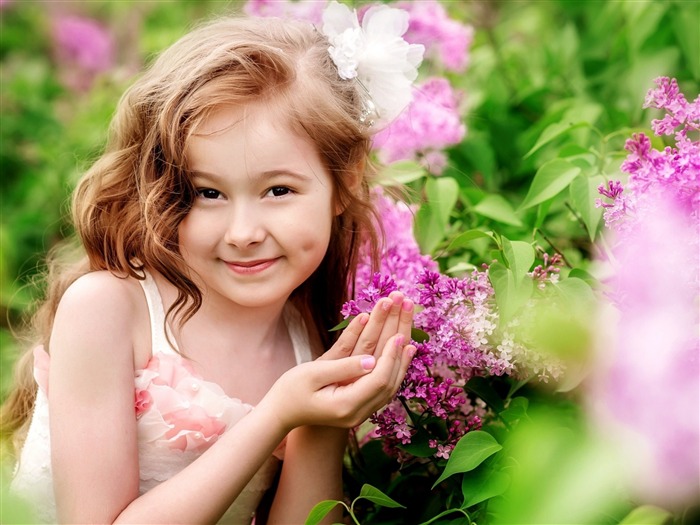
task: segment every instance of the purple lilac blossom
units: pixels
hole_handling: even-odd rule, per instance
[[[426,57],[439,60],[449,71],[462,72],[467,68],[469,60],[468,50],[473,40],[474,33],[473,28],[450,18],[445,9],[437,0],[425,0],[418,2],[398,2],[394,6],[407,10],[409,14],[409,28],[405,36],[406,40],[411,43],[418,43],[426,46]]]
[[[322,14],[328,2],[323,0],[299,0],[295,1],[283,0],[249,0],[244,7],[244,12],[251,16],[289,18],[308,21],[319,26],[322,22]]]
[[[418,86],[411,104],[392,124],[377,134],[374,139],[374,146],[378,153],[379,159],[384,163],[390,163],[398,160],[413,159],[421,159],[431,173],[440,174],[446,165],[446,156],[442,149],[460,143],[466,134],[466,127],[462,121],[459,109],[459,95],[452,88],[448,80],[440,77],[434,77],[426,80],[422,85]]]
[[[53,22],[53,35],[57,60],[64,68],[64,78],[70,86],[80,90],[89,88],[96,75],[110,69],[114,64],[115,58],[114,41],[108,30],[95,20],[78,16],[60,15]]]
[[[558,369],[541,356],[536,356],[508,330],[498,330],[499,318],[487,266],[462,278],[450,277],[439,273],[436,262],[421,253],[412,232],[412,209],[385,196],[378,188],[374,195],[382,219],[386,240],[379,273],[372,274],[369,262],[365,261],[358,268],[355,298],[344,305],[343,313],[346,317],[371,310],[378,300],[399,289],[418,304],[413,326],[429,334],[429,340],[416,344],[417,351],[396,398],[381,412],[370,418],[375,425],[370,438],[382,438],[385,451],[403,462],[412,456],[398,447],[410,444],[417,430],[405,408],[421,418],[437,418],[445,421],[445,435],[432,437],[429,444],[437,458],[447,459],[458,440],[469,430],[479,429],[488,412],[482,400],[468,398],[463,387],[471,377],[510,374],[517,377],[537,375],[542,379],[558,376]],[[558,276],[560,257],[546,257],[543,264],[533,270],[531,277],[539,283],[554,282]]]
[[[598,191],[613,202],[607,203],[598,198],[596,205],[605,208],[604,218],[607,227],[617,231],[625,231],[634,226],[636,218],[644,214],[648,208],[653,206],[656,194],[673,195],[677,206],[683,208],[697,220],[700,216],[700,141],[692,139],[691,135],[700,132],[700,95],[692,102],[688,102],[679,90],[675,79],[660,77],[655,80],[658,88],[648,91],[644,106],[666,110],[665,118],[653,120],[652,125],[656,135],[674,135],[675,147],[668,146],[661,151],[652,148],[650,139],[643,133],[636,134],[626,142],[625,149],[630,153],[621,166],[622,171],[629,174],[627,185],[624,189],[619,181],[611,181],[607,187],[601,186]]]
[[[650,90],[644,105],[666,110],[666,117],[651,122],[656,134],[675,135],[676,144],[661,151],[652,149],[648,138],[640,133],[626,144],[629,154],[621,169],[630,174],[627,187],[613,181],[600,193],[614,202],[601,205],[614,212],[605,221],[612,230],[612,256],[605,264],[611,269],[609,304],[599,338],[601,361],[590,379],[589,401],[595,421],[615,441],[630,473],[632,490],[645,501],[670,506],[692,503],[700,491],[700,379],[699,356],[700,225],[698,214],[700,199],[700,144],[689,135],[700,130],[700,97],[690,104],[679,91],[675,80],[659,77],[656,89]]]

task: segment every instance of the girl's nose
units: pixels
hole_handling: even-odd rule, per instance
[[[224,239],[227,244],[233,245],[239,248],[246,248],[253,245],[258,244],[264,240],[265,236],[265,230],[262,218],[258,212],[250,207],[242,206],[235,206],[229,214],[228,223],[225,232]]]

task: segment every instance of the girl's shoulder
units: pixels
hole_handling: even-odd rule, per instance
[[[94,271],[83,275],[74,281],[66,290],[59,303],[59,307],[96,308],[94,309],[108,308],[115,314],[126,313],[132,313],[135,306],[143,301],[143,293],[137,280],[130,277],[120,277],[108,271]]]
[[[54,336],[58,332],[72,332],[76,336],[92,339],[95,342],[115,342],[115,338],[134,349],[137,358],[142,352],[138,350],[142,347],[150,353],[149,342],[150,331],[147,305],[139,281],[130,277],[119,277],[107,271],[94,271],[81,276],[67,288],[59,303],[54,323]]]

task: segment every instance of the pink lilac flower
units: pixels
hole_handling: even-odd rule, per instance
[[[322,14],[328,2],[324,0],[299,0],[295,1],[285,0],[249,0],[244,7],[244,12],[250,16],[288,18],[308,21],[314,24],[320,25],[322,21]]]
[[[68,15],[57,16],[53,23],[53,35],[57,60],[64,68],[64,80],[72,87],[79,89],[85,89],[89,88],[97,74],[107,71],[114,65],[115,53],[113,38],[107,29],[94,19],[84,17]]]
[[[652,148],[650,140],[643,134],[636,135],[625,144],[629,154],[621,169],[630,174],[627,187],[613,181],[599,191],[613,203],[600,204],[613,212],[605,221],[612,230],[612,256],[606,263],[610,270],[608,308],[613,312],[603,318],[599,346],[603,357],[593,372],[590,382],[589,400],[595,421],[619,444],[619,451],[631,476],[630,488],[645,501],[671,506],[692,502],[700,492],[700,378],[699,357],[700,353],[698,307],[700,284],[700,141],[690,135],[700,130],[700,97],[690,104],[680,92],[675,80],[660,77],[647,96],[645,106],[666,110],[666,116],[651,123],[657,134],[674,135],[676,146],[659,151]]]
[[[461,23],[450,18],[442,5],[436,0],[426,0],[418,2],[398,2],[395,6],[409,11],[409,28],[405,36],[406,40],[411,43],[422,44],[426,46],[426,57],[439,60],[450,71],[463,72],[466,68],[469,61],[468,51],[473,39],[474,32],[472,27]]]
[[[343,313],[346,317],[371,310],[378,300],[399,288],[418,305],[414,318],[414,326],[428,334],[429,340],[416,343],[417,351],[395,399],[382,411],[370,419],[376,426],[370,436],[374,438],[382,438],[385,451],[400,461],[410,460],[411,455],[401,449],[411,442],[416,432],[415,417],[423,420],[436,418],[444,421],[444,433],[433,437],[435,457],[446,459],[456,443],[466,432],[480,428],[487,411],[482,401],[469,399],[464,390],[465,383],[474,376],[511,374],[517,377],[536,374],[542,378],[556,376],[557,370],[542,358],[533,357],[527,347],[507,332],[498,329],[499,318],[487,266],[464,277],[449,277],[438,272],[437,264],[430,257],[422,255],[412,233],[412,210],[405,205],[394,201],[377,190],[375,194],[386,236],[381,272],[372,274],[368,261],[359,265],[355,298],[344,305]],[[554,282],[558,277],[560,256],[545,256],[543,265],[535,269],[531,276],[539,283]]]
[[[688,211],[695,218],[700,217],[700,141],[691,137],[700,131],[700,95],[690,104],[679,90],[675,79],[661,77],[656,79],[657,88],[650,90],[646,98],[645,106],[665,110],[665,118],[653,120],[652,127],[657,135],[675,135],[675,147],[668,146],[661,151],[652,148],[650,139],[643,133],[636,134],[626,142],[625,148],[629,154],[620,169],[630,175],[625,190],[618,181],[611,182],[608,188],[600,187],[599,192],[613,202],[607,203],[597,199],[596,206],[607,208],[604,216],[607,227],[617,231],[624,231],[634,226],[637,217],[641,216],[654,204],[655,196],[660,193],[673,195],[677,205]]]
[[[466,127],[462,121],[459,109],[459,96],[452,88],[448,80],[444,78],[434,77],[426,80],[422,85],[418,86],[411,104],[391,125],[381,131],[375,136],[374,145],[382,162],[389,163],[399,160],[412,159],[423,160],[429,170],[436,174],[441,173],[446,163],[446,158],[443,149],[461,142],[466,133]]]

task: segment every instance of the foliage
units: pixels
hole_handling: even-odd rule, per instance
[[[671,141],[651,134],[649,123],[659,112],[641,106],[656,77],[672,77],[689,97],[700,92],[700,3],[679,1],[592,2],[544,1],[417,3],[415,16],[436,22],[414,32],[431,49],[420,78],[431,101],[441,100],[440,112],[418,106],[412,121],[434,124],[423,147],[407,134],[377,142],[377,157],[394,162],[377,176],[381,187],[403,186],[415,217],[416,260],[423,267],[461,281],[475,273],[487,276],[498,327],[526,314],[529,345],[565,363],[567,373],[544,385],[526,374],[476,372],[458,384],[461,395],[480,408],[481,425],[454,437],[449,453],[438,456],[427,438],[398,461],[365,428],[358,430],[358,444],[347,457],[347,502],[320,502],[306,523],[316,523],[334,506],[340,503],[358,524],[423,523],[689,523],[698,518],[697,497],[678,502],[647,497],[618,476],[627,466],[590,423],[584,378],[598,361],[591,349],[600,325],[595,312],[579,308],[582,296],[604,297],[609,290],[598,262],[614,253],[613,239],[604,234],[603,208],[595,206],[599,187],[627,177],[619,168],[627,156],[624,141],[639,131],[649,136],[649,147],[661,152]],[[0,62],[2,69],[0,145],[2,212],[0,228],[0,298],[3,310],[0,354],[2,395],[10,388],[9,368],[19,348],[8,330],[29,312],[41,290],[30,285],[40,272],[43,253],[71,233],[65,210],[71,186],[103,146],[107,123],[120,93],[152,54],[178,38],[196,19],[240,7],[235,3],[181,1],[175,2],[99,2],[81,3],[3,2],[0,6]],[[57,52],[54,25],[66,14],[97,20],[114,42],[109,68],[93,67],[80,56]],[[533,306],[532,297],[538,295],[537,267],[546,271],[556,255],[557,280],[546,285],[559,300],[547,294]],[[448,435],[441,422],[432,420],[432,438]],[[449,41],[460,41],[460,55],[450,55]],[[441,119],[424,119],[431,111]],[[366,273],[361,288],[372,281]]]

